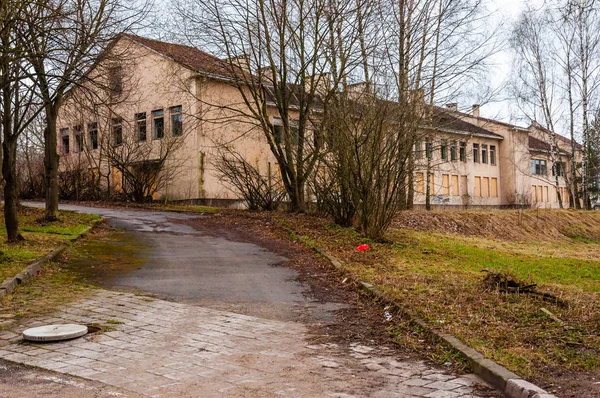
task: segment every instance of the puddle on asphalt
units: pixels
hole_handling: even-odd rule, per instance
[[[62,266],[80,277],[82,281],[101,287],[111,286],[113,281],[138,269],[142,268],[148,261],[147,255],[150,249],[142,240],[132,233],[118,231],[104,234],[93,240],[88,240],[84,243],[76,246],[72,252],[69,261]]]

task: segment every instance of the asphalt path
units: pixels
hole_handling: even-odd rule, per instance
[[[125,231],[142,246],[136,255],[142,264],[124,273],[103,274],[93,282],[103,287],[137,291],[150,294],[159,298],[281,320],[294,320],[308,316],[312,321],[330,320],[334,310],[344,307],[344,303],[326,303],[313,301],[306,293],[311,289],[297,281],[298,272],[282,265],[287,259],[255,244],[237,241],[227,237],[226,231],[209,231],[196,229],[185,223],[203,216],[197,214],[90,207],[61,203],[60,209],[100,215],[107,219],[108,225]],[[24,204],[40,207],[44,204],[31,202]],[[89,268],[93,268],[94,258],[90,258],[88,262]]]

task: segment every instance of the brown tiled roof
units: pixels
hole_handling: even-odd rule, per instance
[[[551,146],[550,144],[546,142],[529,135],[528,138],[528,147],[531,149],[543,151],[549,151],[551,150]]]
[[[227,62],[205,52],[201,51],[194,47],[178,44],[164,42],[129,34],[124,34],[123,36],[154,51],[172,59],[176,62],[195,71],[207,73],[225,77],[234,77],[232,70],[231,65]]]
[[[498,139],[502,139],[505,137],[465,121],[464,120],[453,115],[452,111],[448,111],[440,107],[434,107],[433,108],[432,127],[438,129],[455,131],[470,134],[483,136],[487,136]]]
[[[530,128],[535,128],[539,130],[543,131],[551,135],[551,131],[542,126],[538,123],[534,121],[531,125]],[[572,141],[566,137],[561,135],[557,133],[555,133],[557,139],[569,145],[570,146]],[[575,147],[578,149],[582,149],[583,147],[582,145],[576,142],[575,143]]]

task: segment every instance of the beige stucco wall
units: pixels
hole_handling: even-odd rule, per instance
[[[147,143],[158,151],[171,133],[170,107],[182,106],[183,118],[183,141],[167,167],[176,167],[176,175],[158,192],[157,199],[220,198],[235,198],[239,197],[220,178],[214,167],[218,154],[218,145],[225,143],[231,145],[249,161],[265,171],[270,167],[273,174],[278,173],[276,163],[260,131],[253,126],[251,119],[243,116],[247,112],[236,89],[223,81],[202,78],[196,73],[175,63],[161,55],[126,39],[121,39],[112,51],[127,54],[127,60],[121,59],[124,72],[124,84],[123,93],[113,105],[93,106],[84,94],[76,92],[66,100],[59,114],[58,128],[69,127],[71,149],[70,153],[61,155],[61,170],[72,167],[75,162],[91,168],[100,168],[114,190],[119,185],[109,173],[114,173],[102,152],[102,142],[106,142],[111,131],[110,120],[115,117],[123,117],[123,137],[131,137],[135,132],[135,114],[145,112],[147,119]],[[164,109],[165,140],[152,139],[152,110]],[[85,126],[85,151],[74,153],[73,127],[79,125]],[[89,138],[87,124],[98,121],[100,148],[94,150],[89,148]]]
[[[432,149],[431,164],[433,183],[430,189],[430,202],[435,205],[442,204],[467,206],[471,205],[478,206],[497,206],[501,204],[502,192],[502,186],[499,162],[501,140],[482,137],[453,134],[436,134],[432,141]],[[422,157],[416,161],[415,174],[415,204],[424,204],[426,200],[426,190],[419,181],[425,178],[426,170],[425,147],[422,143]],[[481,160],[481,151],[482,145],[488,145],[488,163],[474,162],[473,153],[473,144],[478,144],[480,148],[479,156]],[[442,159],[440,142],[443,138],[447,143],[447,160]],[[491,165],[489,150],[490,146],[496,146],[496,165]],[[466,142],[466,161],[460,161],[460,142]],[[451,145],[453,141],[457,141],[457,160],[451,161]],[[476,193],[477,180],[480,187]],[[492,183],[496,188],[492,190]]]

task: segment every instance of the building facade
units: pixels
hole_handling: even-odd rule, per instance
[[[92,180],[115,193],[122,191],[125,180],[117,165],[124,161],[141,169],[163,158],[166,178],[154,182],[153,198],[163,200],[191,199],[217,204],[240,199],[234,189],[223,182],[214,164],[221,146],[232,147],[249,162],[265,173],[277,173],[277,164],[260,130],[247,112],[238,90],[231,82],[230,69],[224,61],[194,48],[130,35],[121,35],[108,51],[120,55],[113,59],[106,57],[89,73],[98,75],[94,81],[104,81],[102,89],[74,90],[66,98],[59,114],[59,149],[62,174],[74,169],[85,169]],[[414,204],[424,204],[428,194],[432,205],[457,206],[503,206],[526,205],[554,208],[558,206],[558,193],[567,198],[568,177],[570,173],[570,142],[562,136],[559,140],[560,156],[552,155],[548,132],[535,124],[524,128],[480,117],[477,105],[471,114],[458,112],[455,103],[444,108],[434,107],[430,121],[424,125],[415,147]],[[269,110],[273,125],[277,125],[277,113],[274,108]],[[559,173],[558,191],[553,173]],[[106,96],[85,94],[103,92]]]

